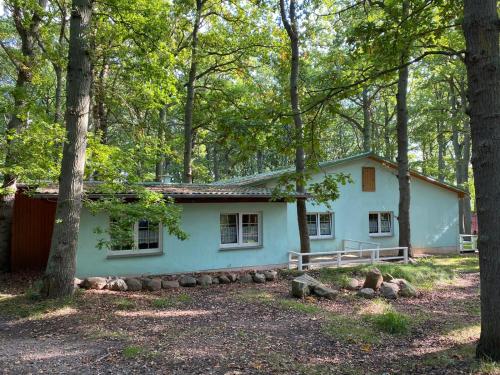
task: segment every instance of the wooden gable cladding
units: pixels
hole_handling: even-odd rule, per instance
[[[376,167],[362,167],[362,191],[365,192],[375,192],[376,190],[375,168]]]
[[[46,266],[50,249],[52,233],[55,219],[56,202],[43,199],[34,199],[21,192],[17,192],[14,206],[14,213],[12,229],[11,256],[11,266],[13,271],[30,270],[34,270],[38,271],[43,270]]]

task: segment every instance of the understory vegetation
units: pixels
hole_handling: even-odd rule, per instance
[[[255,352],[253,361],[245,364],[246,368],[257,368],[264,372],[312,374],[335,373],[336,369],[343,374],[364,374],[367,366],[383,370],[388,367],[384,352],[414,346],[414,351],[398,353],[400,365],[408,372],[419,373],[438,367],[442,373],[498,374],[499,366],[488,361],[476,362],[474,358],[474,345],[479,336],[479,299],[477,281],[477,257],[427,257],[414,264],[377,264],[380,269],[397,277],[403,277],[414,283],[423,292],[419,298],[390,301],[380,298],[369,300],[357,297],[354,292],[342,291],[333,301],[308,297],[301,300],[290,297],[288,277],[294,276],[294,271],[283,270],[280,281],[261,285],[249,284],[220,285],[211,287],[128,294],[108,291],[83,291],[70,298],[58,300],[39,300],[28,293],[20,293],[21,288],[0,287],[0,317],[14,323],[14,327],[36,324],[39,330],[53,330],[49,334],[58,337],[68,330],[78,332],[82,345],[110,345],[116,347],[113,361],[131,366],[135,363],[161,363],[166,357],[162,351],[165,344],[180,345],[185,342],[201,350],[198,343],[217,351],[219,340],[230,343],[229,353],[239,353],[255,343],[273,342],[273,351]],[[285,346],[299,338],[304,344],[324,347],[326,356],[343,349],[357,355],[341,363],[298,363],[289,360],[298,348]],[[341,287],[346,277],[361,276],[372,266],[358,266],[314,271],[330,286]],[[258,327],[269,327],[263,331]]]

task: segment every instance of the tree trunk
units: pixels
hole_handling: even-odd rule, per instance
[[[165,105],[159,111],[158,137],[158,144],[161,148],[163,146],[165,139],[165,132],[167,124],[167,110]],[[159,182],[163,182],[163,178],[165,173],[165,156],[163,152],[159,152],[157,158],[155,170],[155,181]]]
[[[7,125],[6,134],[15,134],[26,124],[25,115],[25,108],[29,101],[26,92],[27,87],[32,81],[33,76],[31,70],[35,62],[35,43],[42,19],[40,15],[35,10],[29,24],[26,24],[23,18],[23,12],[17,3],[13,8],[12,15],[16,29],[20,37],[21,45],[22,60],[17,62],[18,66],[16,84],[15,90],[13,91],[14,103],[14,110]],[[3,177],[2,185],[0,191],[0,271],[10,271],[11,237],[11,227],[13,216],[14,201],[17,188],[17,175],[9,171],[17,165],[17,153],[16,146],[8,136],[6,140],[5,162],[4,164],[7,171]],[[38,0],[38,6],[43,10],[46,8],[47,0]]]
[[[63,83],[62,78],[62,68],[59,64],[54,64],[54,70],[56,78],[55,98],[54,121],[55,123],[59,123],[61,121],[62,117],[62,87]]]
[[[370,100],[368,96],[368,89],[364,88],[362,92],[362,96],[363,118],[363,148],[364,152],[368,152],[372,151],[372,127],[370,111],[370,104],[371,106]]]
[[[214,144],[213,149],[213,157],[212,155],[213,163],[213,171],[214,181],[219,181],[220,179],[220,172],[219,153],[219,147],[216,140]]]
[[[438,154],[438,179],[440,182],[444,182],[445,178],[445,159],[444,161],[445,153],[445,147],[446,149],[444,134],[442,127],[443,125],[440,120],[437,123],[437,132]]]
[[[296,191],[299,195],[305,193],[305,160],[303,132],[303,126],[300,109],[300,104],[298,88],[299,62],[299,45],[298,28],[295,10],[296,5],[294,0],[290,0],[289,7],[289,21],[286,12],[284,0],[280,0],[280,8],[282,20],[290,40],[291,52],[290,92],[290,93],[295,132],[295,145],[296,149],[295,156],[296,186]],[[296,202],[297,208],[297,214],[300,242],[300,252],[305,253],[310,253],[310,244],[307,225],[306,199],[300,198]],[[309,263],[309,257],[303,257],[303,263]]]
[[[95,117],[94,119],[95,123],[95,131],[100,133],[101,144],[108,144],[108,122],[107,111],[105,102],[106,88],[106,81],[108,74],[109,66],[104,56],[102,63],[101,69],[100,69],[97,82],[94,84],[94,88],[95,108],[94,107]]]
[[[393,155],[391,143],[390,141],[391,137],[390,125],[391,121],[391,117],[392,117],[389,112],[388,104],[386,100],[384,100],[384,135],[385,157],[391,160],[393,160],[394,155]]]
[[[203,0],[196,0],[196,13],[193,28],[191,46],[191,63],[188,78],[186,85],[187,96],[184,111],[184,149],[183,172],[183,182],[188,183],[192,183],[193,179],[192,172],[192,159],[193,137],[193,116],[195,97],[195,84],[197,72],[197,62],[198,34],[202,10],[204,2]]]
[[[398,154],[397,158],[398,166],[399,198],[399,212],[398,216],[399,230],[399,247],[408,247],[408,253],[412,255],[411,246],[410,217],[410,179],[408,159],[408,121],[407,98],[408,74],[409,68],[406,66],[399,69],[398,76],[397,109],[397,132]],[[409,5],[408,0],[403,0],[403,18],[407,17],[409,10]],[[400,62],[403,64],[407,62],[408,58],[406,51],[402,53]]]
[[[71,12],[68,69],[67,74],[66,119],[66,126],[67,138],[64,144],[62,164],[56,213],[56,217],[47,267],[43,278],[42,295],[49,298],[61,297],[71,295],[74,289],[73,283],[76,267],[76,254],[79,230],[83,190],[83,180],[85,161],[86,141],[90,104],[91,66],[89,44],[90,24],[92,12],[92,0],[73,0]]]
[[[500,117],[500,82],[499,23],[496,0],[465,0],[463,28],[466,42],[466,54],[465,61],[467,70],[470,125],[472,140],[472,161],[474,174],[479,231],[480,235],[478,244],[480,269],[481,314],[481,333],[476,353],[479,357],[494,361],[500,361],[500,229],[500,196],[498,188],[500,181]]]

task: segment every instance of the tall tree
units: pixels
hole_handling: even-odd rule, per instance
[[[7,171],[3,177],[3,181],[0,190],[0,271],[6,271],[10,269],[11,224],[13,215],[15,194],[17,190],[18,175],[14,172],[16,165],[17,155],[16,144],[12,140],[12,136],[21,131],[26,124],[27,114],[27,107],[29,103],[28,89],[33,79],[33,71],[36,60],[36,50],[38,34],[42,21],[42,14],[47,4],[47,0],[40,0],[35,4],[33,9],[29,9],[26,3],[24,9],[22,3],[15,1],[11,4],[7,4],[11,11],[13,21],[21,42],[20,48],[21,52],[21,58],[17,59],[14,52],[4,42],[0,41],[1,46],[16,67],[17,75],[14,92],[14,111],[10,116],[6,131],[7,136],[5,158],[5,164]]]
[[[408,54],[409,44],[402,48],[399,62],[401,66],[398,71],[397,98],[396,110],[397,128],[397,136],[398,152],[397,156],[398,170],[399,196],[398,216],[399,232],[399,247],[408,247],[409,254],[411,254],[410,208],[410,177],[408,159],[408,119],[407,96],[408,77],[409,69],[407,64],[409,58]],[[409,0],[403,0],[402,5],[402,14],[401,21],[404,25],[409,15]]]
[[[296,191],[300,194],[305,194],[305,164],[304,141],[304,132],[301,114],[299,92],[298,88],[300,51],[299,50],[299,28],[296,11],[296,4],[295,0],[290,0],[287,13],[284,0],[280,0],[279,4],[282,21],[288,35],[290,42],[291,53],[290,68],[290,90],[291,106],[294,124],[295,161],[296,183]],[[299,198],[296,203],[297,209],[297,214],[300,242],[300,252],[305,253],[310,253],[310,244],[307,224],[306,201],[304,198]],[[307,263],[308,259],[304,256],[303,260]]]
[[[192,183],[193,178],[192,173],[192,164],[193,134],[193,115],[195,99],[195,82],[197,77],[198,57],[198,36],[204,3],[204,0],[196,0],[196,7],[191,38],[191,60],[186,87],[187,95],[184,110],[184,157],[183,182],[188,183]]]
[[[90,37],[92,9],[93,5],[92,0],[73,0],[71,9],[66,102],[66,121],[67,139],[64,144],[62,164],[56,213],[56,217],[47,267],[43,278],[42,295],[51,298],[72,295],[74,288],[73,283],[76,267],[76,252],[78,239],[82,202],[86,144],[86,139],[90,106],[91,64]]]
[[[494,361],[500,361],[500,292],[500,197],[498,187],[500,180],[500,112],[500,61],[499,40],[500,24],[496,0],[466,0],[464,4],[464,14],[463,27],[466,43],[466,63],[468,84],[469,111],[472,141],[472,161],[475,180],[476,201],[478,214],[479,238],[478,242],[480,270],[481,313],[481,332],[476,355]]]

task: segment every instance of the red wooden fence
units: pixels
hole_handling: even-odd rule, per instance
[[[55,218],[56,202],[43,199],[33,199],[20,192],[15,195],[14,214],[12,228],[11,258],[11,263],[12,271],[29,270],[41,270],[45,269],[50,249],[50,244]]]

